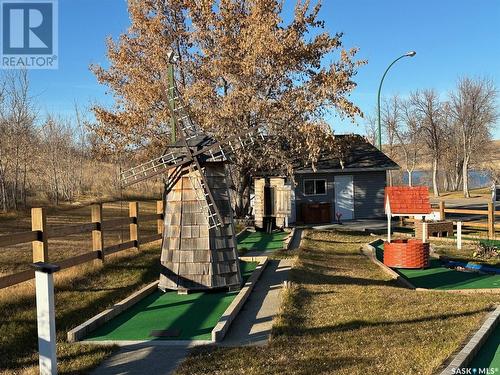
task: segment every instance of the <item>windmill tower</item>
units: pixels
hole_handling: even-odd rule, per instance
[[[253,144],[257,135],[264,139],[261,130],[254,128],[228,138],[224,142],[219,142],[211,136],[202,132],[191,119],[173,79],[170,79],[168,101],[173,124],[177,130],[178,141],[168,147],[163,155],[121,173],[122,186],[128,186],[166,172],[169,176],[166,191],[166,196],[161,261],[162,268],[159,285],[161,290],[172,289],[182,292],[220,288],[239,289],[242,281],[240,271],[228,184],[225,165],[234,151]]]

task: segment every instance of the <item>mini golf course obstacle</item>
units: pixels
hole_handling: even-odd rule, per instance
[[[404,286],[411,289],[431,291],[442,291],[468,293],[500,293],[500,274],[488,274],[476,272],[463,272],[452,268],[448,268],[440,259],[429,257],[429,268],[421,269],[391,268],[383,263],[384,259],[385,241],[378,239],[366,245],[363,249],[363,253],[367,256],[384,271]]]
[[[203,199],[196,191],[196,183],[201,180],[200,171],[194,171],[177,179],[166,199],[163,240],[161,262],[163,266],[160,278],[159,288],[163,290],[171,289],[181,291],[207,289],[222,287],[228,287],[238,289],[241,281],[234,228],[224,163],[206,163],[203,172],[207,178],[215,204],[218,208],[224,224],[219,226],[211,226],[209,221],[199,209]]]
[[[391,223],[392,217],[398,217],[411,216],[417,219],[424,220],[432,218],[435,219],[439,213],[433,213],[431,207],[429,197],[428,187],[422,186],[412,187],[404,186],[385,187],[385,201],[384,205],[387,218],[387,241],[391,243]]]
[[[255,143],[257,136],[264,140],[262,129],[254,127],[219,142],[204,132],[192,121],[187,107],[176,85],[174,77],[170,76],[170,83],[165,97],[174,126],[172,130],[180,139],[168,147],[163,155],[121,173],[122,186],[128,186],[164,173],[168,173],[168,182],[165,190],[166,200],[161,263],[162,267],[159,288],[163,290],[172,289],[185,294],[191,290],[200,290],[224,288],[237,289],[241,286],[241,277],[238,262],[234,228],[225,165],[234,151]]]
[[[395,240],[390,243],[385,241],[384,246],[383,261],[386,266],[393,268],[418,269],[429,267],[429,256],[430,248],[429,243],[423,243],[422,241],[415,239],[401,239],[399,240]]]

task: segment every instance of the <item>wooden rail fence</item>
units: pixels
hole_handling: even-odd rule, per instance
[[[152,242],[162,238],[163,224],[163,201],[157,201],[156,208],[156,214],[139,215],[139,202],[129,202],[129,217],[103,220],[102,204],[91,205],[91,223],[86,223],[52,227],[47,225],[45,210],[41,208],[32,208],[31,213],[32,230],[0,236],[0,247],[32,242],[32,248],[33,262],[49,262],[48,239],[57,238],[77,234],[91,233],[92,243],[92,251],[57,262],[61,269],[68,268],[98,259],[104,262],[105,256],[128,249],[134,248],[139,249],[140,245]],[[129,224],[129,241],[124,242],[104,247],[104,231],[110,229]],[[0,277],[0,289],[24,282],[34,278],[34,270],[27,270]],[[139,222],[157,220],[157,234],[141,238],[139,234]]]
[[[443,220],[446,218],[446,214],[454,214],[477,215],[487,216],[487,221],[483,222],[463,221],[462,224],[464,227],[479,228],[487,229],[489,239],[495,239],[495,231],[498,230],[500,231],[500,225],[495,225],[495,216],[500,216],[500,211],[495,211],[495,206],[492,202],[488,202],[487,209],[473,209],[451,208],[446,208],[445,201],[440,201],[439,206],[434,208],[439,210],[441,218]],[[405,221],[412,222],[415,220],[413,219],[404,219]]]

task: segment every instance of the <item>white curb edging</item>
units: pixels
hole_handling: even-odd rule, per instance
[[[495,310],[489,314],[487,318],[478,331],[474,334],[470,340],[454,358],[444,370],[439,375],[447,375],[458,374],[457,370],[466,367],[471,361],[496,327],[500,320],[500,305]]]
[[[228,331],[231,324],[234,320],[248,298],[254,287],[268,263],[268,257],[239,257],[243,261],[258,261],[259,264],[238,294],[220,318],[218,322],[212,331],[212,342],[221,342]]]
[[[81,340],[89,333],[95,329],[118,315],[158,289],[158,281],[155,281],[114,305],[114,306],[98,314],[76,327],[67,332],[67,341],[71,343]]]

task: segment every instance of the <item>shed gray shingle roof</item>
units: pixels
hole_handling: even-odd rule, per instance
[[[400,169],[399,165],[382,152],[359,135],[354,136],[355,141],[344,160],[343,170],[393,170]],[[316,171],[331,171],[342,170],[342,166],[339,158],[332,155],[326,152],[323,152],[316,166]],[[295,171],[299,173],[305,173],[313,171],[310,165],[308,166],[295,167]],[[337,138],[342,137],[346,137],[349,135],[336,135]]]

